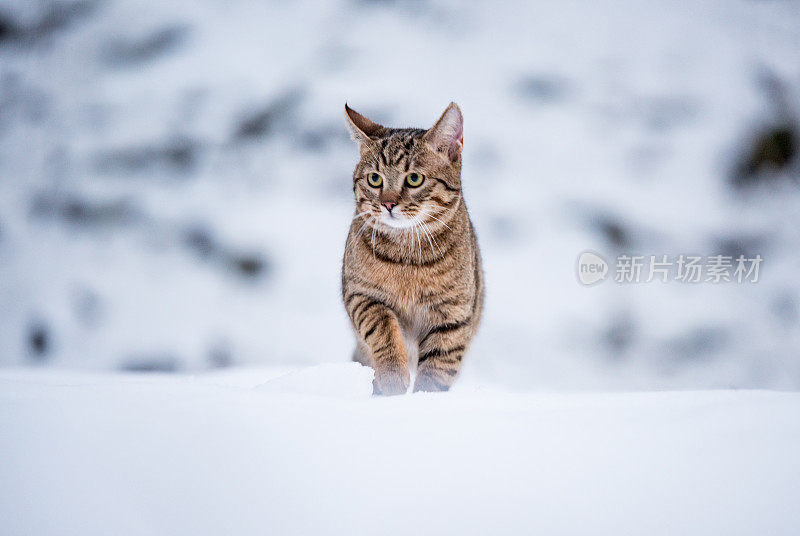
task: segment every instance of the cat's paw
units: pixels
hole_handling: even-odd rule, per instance
[[[376,371],[373,383],[373,395],[379,395],[388,396],[401,395],[407,392],[410,381],[410,376],[408,370],[402,370],[394,369],[392,370]]]

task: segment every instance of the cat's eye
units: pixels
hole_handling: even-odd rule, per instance
[[[416,172],[412,172],[406,175],[406,184],[410,187],[417,187],[421,186],[423,182],[425,177],[423,174]]]
[[[378,173],[373,173],[367,174],[367,180],[370,186],[377,188],[382,185],[383,179]]]

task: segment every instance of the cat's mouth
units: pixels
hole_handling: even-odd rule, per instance
[[[397,229],[406,229],[414,226],[414,222],[405,215],[400,212],[398,208],[395,208],[392,212],[382,211],[380,219],[381,223],[389,227]]]

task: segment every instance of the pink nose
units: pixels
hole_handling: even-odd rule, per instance
[[[384,201],[382,204],[391,212],[394,207],[397,206],[397,202],[391,201]]]

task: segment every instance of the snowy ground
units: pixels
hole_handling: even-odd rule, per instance
[[[387,399],[370,398],[370,371],[351,363],[296,370],[258,369],[187,376],[106,375],[8,369],[0,374],[0,530],[4,535],[301,534],[466,534],[797,535],[800,531],[800,393],[753,391],[700,391],[604,394],[513,394],[481,388],[467,381],[448,395],[423,394]]]

